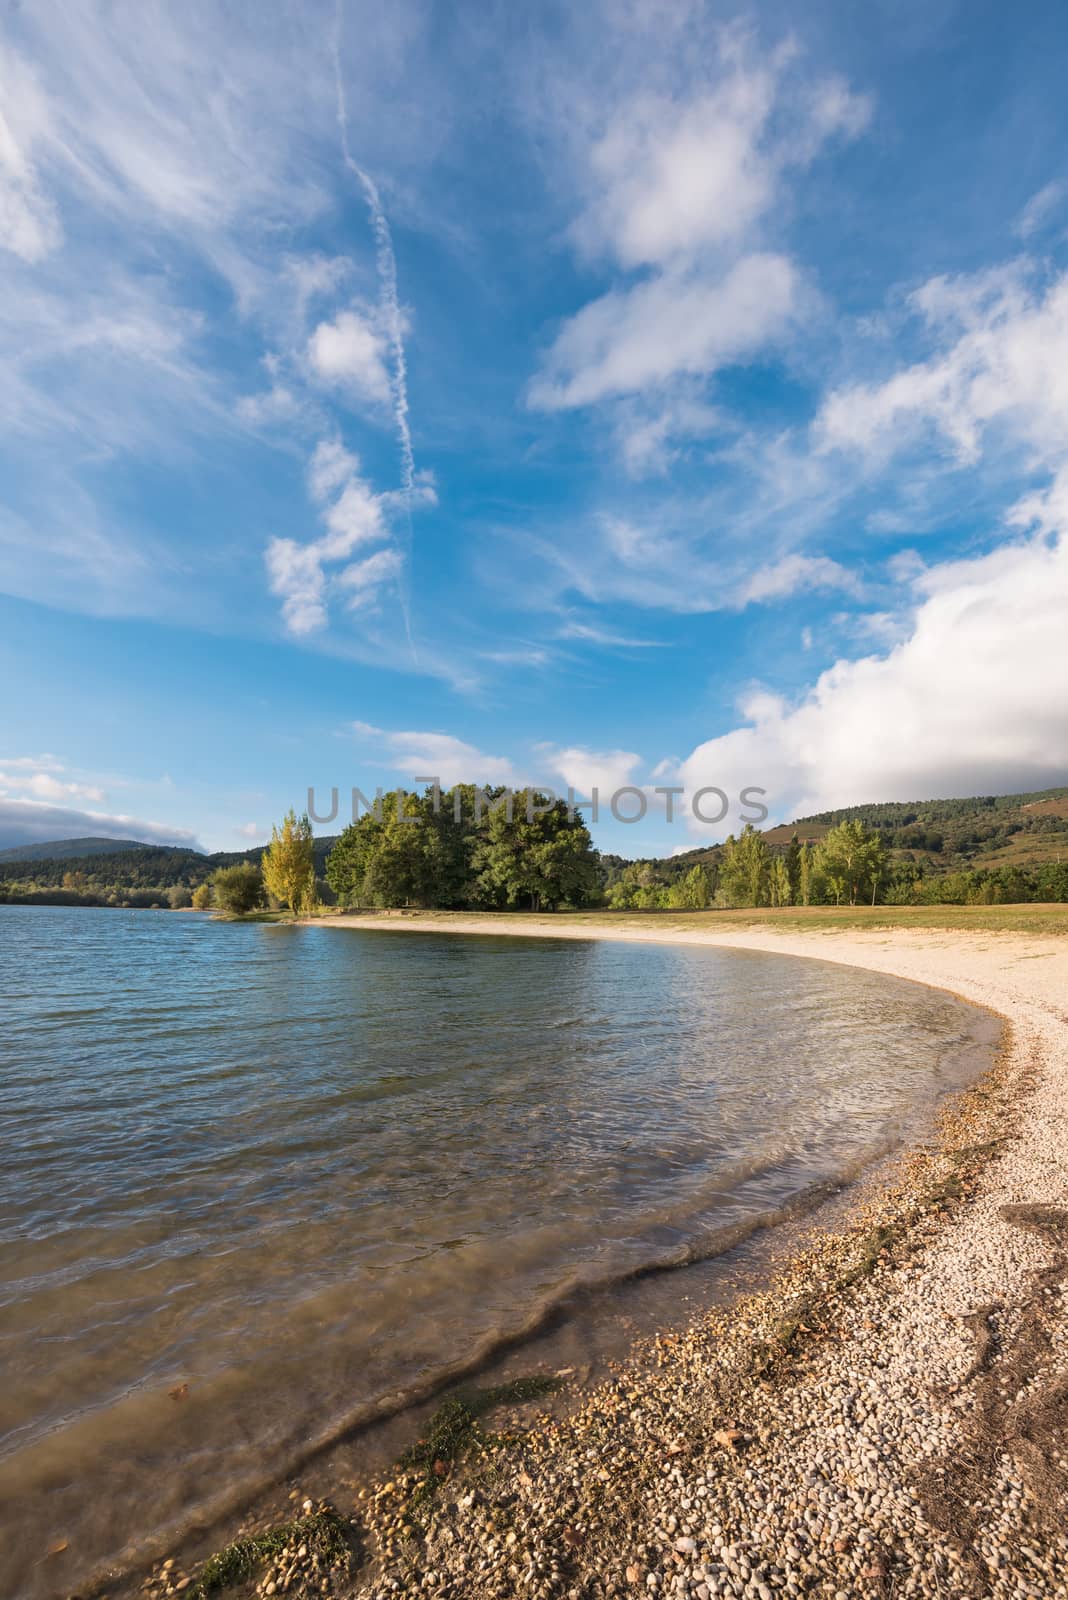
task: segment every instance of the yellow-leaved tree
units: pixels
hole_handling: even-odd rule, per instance
[[[271,896],[295,913],[311,908],[314,895],[314,862],[311,824],[306,814],[298,818],[292,808],[284,818],[281,827],[272,827],[272,839],[264,853],[261,864],[264,885]]]

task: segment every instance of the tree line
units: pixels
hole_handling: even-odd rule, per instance
[[[887,880],[889,856],[881,836],[856,821],[847,821],[830,830],[817,844],[800,840],[795,834],[784,848],[775,848],[749,824],[738,837],[732,836],[681,875],[666,882],[657,870],[662,864],[649,862],[625,864],[606,887],[606,903],[616,909],[631,910],[771,907],[856,903],[877,899]]]
[[[485,910],[603,907],[623,911],[859,904],[1002,903],[1068,901],[1068,862],[931,872],[926,863],[890,855],[888,822],[901,826],[900,808],[885,808],[873,827],[855,813],[829,828],[818,841],[794,837],[775,845],[750,825],[724,843],[667,860],[631,861],[597,852],[581,815],[533,790],[517,793],[458,785],[445,792],[395,790],[335,839],[314,839],[308,817],[289,812],[262,850],[206,857],[187,851],[150,847],[109,857],[32,863],[35,878],[0,882],[0,902],[213,908],[227,916],[246,916],[268,909],[303,914],[327,903],[358,909],[401,907]],[[114,885],[107,877],[129,856],[132,881]],[[155,887],[143,886],[152,871],[165,871],[173,881]]]

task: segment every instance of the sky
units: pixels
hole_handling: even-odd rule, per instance
[[[0,845],[95,833],[232,851],[263,840],[280,815],[338,787],[341,827],[351,795],[422,778],[634,793],[593,828],[598,844],[630,856],[670,854],[738,829],[742,789],[761,789],[773,820],[866,801],[1028,790],[1068,782],[1068,103],[1062,89],[1068,14],[1055,2],[1012,8],[982,0],[812,0],[806,5],[589,0],[589,4],[201,4],[37,0],[5,8],[0,26]],[[689,800],[707,786],[728,796],[721,824],[698,821]]]

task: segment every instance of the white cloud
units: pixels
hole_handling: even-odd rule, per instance
[[[1013,230],[1020,239],[1027,239],[1044,228],[1049,221],[1061,208],[1068,192],[1068,185],[1062,180],[1052,180],[1035,193],[1021,211]]]
[[[390,538],[385,508],[392,503],[392,496],[375,494],[359,474],[359,461],[337,438],[320,441],[309,464],[308,477],[310,495],[319,504],[326,532],[306,545],[290,538],[275,537],[266,545],[265,558],[270,591],[282,600],[282,616],[288,631],[300,638],[324,630],[329,619],[329,589],[331,585],[345,593],[349,609],[369,609],[385,586],[397,580],[403,569],[403,557],[394,549],[382,550],[328,578],[325,566],[346,560],[358,547]]]
[[[1059,455],[1068,429],[1068,273],[1043,288],[1033,285],[1025,263],[1016,268],[953,279],[938,276],[912,295],[910,304],[942,347],[930,359],[911,365],[879,384],[856,384],[833,392],[824,403],[813,432],[818,449],[855,450],[879,458],[918,442],[931,432],[948,442],[958,462],[971,465],[979,459],[984,433],[996,423],[1030,447]]]
[[[719,367],[756,354],[786,331],[801,305],[802,293],[798,271],[787,257],[766,252],[742,258],[722,277],[685,272],[658,275],[628,290],[615,290],[586,306],[564,326],[548,354],[542,372],[530,385],[531,404],[547,410],[585,405],[659,385],[678,374],[711,373]]]
[[[792,705],[761,691],[742,704],[746,725],[700,745],[679,768],[689,789],[712,783],[731,793],[748,784],[765,787],[775,816],[786,817],[864,801],[1005,792],[1063,782],[1068,763],[1068,657],[1063,646],[1068,597],[1068,480],[1061,478],[1048,494],[1021,507],[1016,519],[1038,519],[1040,532],[981,558],[932,566],[913,580],[917,606],[906,638],[886,654],[839,662],[822,674],[801,702]]]
[[[836,135],[854,136],[868,120],[870,105],[838,79],[824,79],[801,89],[787,71],[798,59],[788,46],[761,60],[738,30],[724,30],[720,37],[720,81],[711,85],[697,81],[685,97],[644,94],[620,106],[588,153],[592,198],[572,231],[586,253],[610,252],[624,269],[662,264],[743,239],[775,204],[785,170],[811,162],[826,141]]]
[[[382,585],[398,578],[403,568],[403,560],[399,552],[393,548],[379,551],[359,562],[347,566],[340,574],[338,580],[339,585],[348,592],[350,609],[362,609],[373,603]]]
[[[291,422],[300,417],[303,407],[302,401],[285,383],[275,383],[268,389],[258,394],[241,397],[237,402],[236,413],[240,420],[252,427],[268,426],[274,424]]]
[[[282,599],[282,615],[288,631],[299,637],[321,630],[326,625],[325,582],[321,552],[316,543],[304,546],[291,539],[275,537],[267,546],[265,558],[271,592]]]
[[[636,478],[665,474],[680,455],[685,441],[705,438],[725,425],[725,419],[719,410],[705,403],[699,396],[685,393],[683,384],[675,384],[670,395],[656,395],[651,406],[639,402],[620,406],[616,424],[616,432],[625,468],[630,476]]]
[[[36,771],[59,772],[65,770],[63,764],[53,755],[46,753],[34,756],[0,757],[0,769],[20,771],[27,770]]]
[[[784,557],[775,563],[758,569],[742,583],[737,599],[739,604],[760,603],[786,598],[798,592],[822,589],[836,589],[856,592],[858,588],[857,578],[840,564],[829,558],[820,556],[813,557],[795,553]]]
[[[41,190],[33,161],[33,146],[47,129],[48,115],[44,98],[29,72],[12,51],[0,45],[0,246],[30,264],[39,262],[61,243],[62,231],[56,206]]]
[[[771,204],[775,186],[774,164],[759,145],[774,101],[774,72],[761,69],[734,72],[724,83],[681,104],[670,98],[644,97],[619,114],[589,153],[595,199],[574,227],[575,238],[589,254],[608,249],[624,268],[661,263],[709,244],[719,244],[743,234]]]
[[[315,372],[325,381],[349,388],[365,400],[379,404],[389,404],[391,391],[388,367],[388,341],[370,318],[358,311],[350,309],[339,313],[334,320],[321,322],[313,332],[308,345],[308,357]]]
[[[234,832],[239,836],[248,840],[257,841],[265,837],[265,831],[255,822],[249,822],[235,826]]]
[[[385,731],[361,722],[352,722],[349,727],[362,738],[374,737],[389,760],[389,765],[402,773],[407,781],[420,777],[436,776],[444,788],[461,782],[497,785],[516,788],[521,787],[523,780],[508,758],[487,754],[455,736],[436,732],[404,731]]]
[[[562,326],[528,392],[532,405],[547,409],[581,406],[666,385],[678,376],[709,375],[724,365],[749,359],[788,333],[799,308],[802,275],[787,254],[765,248],[788,172],[807,166],[833,136],[854,137],[866,123],[871,106],[838,78],[806,79],[797,69],[798,54],[789,44],[762,58],[739,28],[721,29],[716,48],[675,92],[622,94],[587,149],[588,201],[572,228],[573,239],[586,256],[611,259],[625,274],[644,270],[646,277],[612,289],[583,308]],[[632,436],[631,467],[649,449],[654,467],[662,460],[655,431],[645,440]]]
[[[313,499],[320,502],[325,500],[342,488],[348,479],[359,472],[359,459],[345,447],[338,438],[323,439],[317,444],[308,468],[308,486]]]
[[[605,800],[618,789],[632,784],[635,772],[642,764],[642,758],[636,753],[620,749],[598,751],[581,746],[557,747],[545,745],[538,751],[549,771],[563,781],[564,786],[573,788],[578,797],[590,797],[593,788],[597,788],[601,801]]]
[[[360,545],[388,537],[382,507],[382,497],[375,494],[361,477],[351,476],[336,501],[324,514],[328,535],[318,543],[324,559],[344,558]]]
[[[46,771],[6,773],[0,769],[0,792],[9,794],[13,791],[19,791],[25,796],[48,801],[59,801],[76,798],[98,802],[105,800],[104,791],[95,785],[89,785],[74,781],[62,781]]]
[[[573,619],[562,624],[557,633],[557,637],[563,640],[572,640],[615,648],[657,648],[661,646],[662,641],[631,637],[602,626]]]
[[[503,569],[503,581],[516,584],[516,601],[529,604],[533,592],[537,603],[570,610],[577,595],[590,605],[622,601],[627,605],[688,615],[740,609],[752,603],[772,603],[802,591],[833,590],[859,595],[861,582],[848,568],[831,558],[783,549],[782,529],[758,527],[770,559],[754,568],[753,539],[743,523],[740,537],[729,539],[715,507],[684,501],[650,510],[648,523],[619,515],[602,515],[590,521],[580,542],[572,538],[537,544],[529,536]],[[626,646],[647,643],[576,611],[558,627],[558,636]],[[518,563],[537,558],[536,570]]]

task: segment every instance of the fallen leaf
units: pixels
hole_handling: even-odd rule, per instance
[[[189,1388],[189,1384],[184,1382],[169,1390],[169,1397],[176,1401],[180,1401],[188,1398]]]
[[[64,1537],[53,1542],[46,1553],[48,1557],[54,1557],[59,1555],[66,1551],[69,1547],[69,1541]]]

